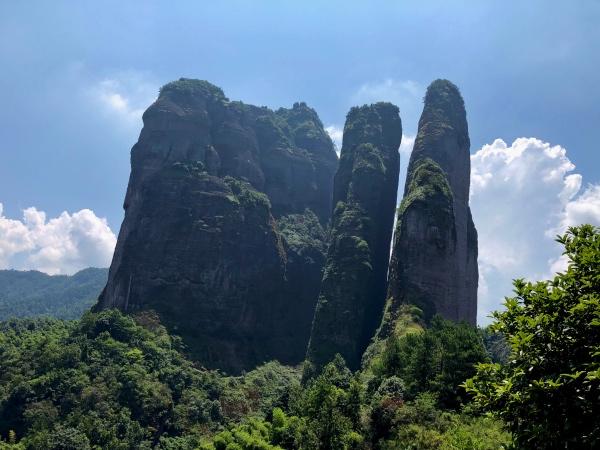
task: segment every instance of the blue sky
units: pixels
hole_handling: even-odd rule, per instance
[[[476,180],[472,199],[476,224],[482,236],[483,309],[494,309],[502,295],[509,295],[511,276],[544,276],[557,264],[551,233],[579,220],[600,221],[600,156],[597,133],[600,122],[600,1],[507,1],[494,2],[480,1],[327,1],[234,1],[212,2],[104,1],[0,2],[0,79],[2,104],[0,124],[0,267],[28,268],[68,273],[88,264],[106,265],[122,218],[122,202],[129,172],[129,152],[141,129],[141,113],[153,101],[161,84],[183,76],[209,80],[223,88],[229,98],[272,107],[288,106],[299,99],[314,107],[335,138],[351,105],[385,99],[399,105],[406,135],[401,158],[407,162],[426,87],[434,78],[449,78],[461,88],[467,107]],[[520,253],[501,254],[508,247],[526,246]]]

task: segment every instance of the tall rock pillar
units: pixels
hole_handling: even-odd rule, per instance
[[[409,164],[404,196],[398,212],[389,277],[388,301],[380,335],[388,334],[401,304],[415,305],[422,310],[426,320],[438,313],[449,320],[476,323],[478,275],[477,260],[477,234],[468,204],[470,183],[470,143],[464,103],[457,86],[446,80],[436,80],[428,87],[423,112],[419,122],[419,129]]]
[[[390,244],[396,203],[399,171],[399,156],[398,149],[401,141],[402,127],[398,108],[390,103],[379,103],[352,108],[347,116],[339,165],[334,181],[333,210],[330,241],[320,293],[317,303],[307,355],[313,369],[317,371],[339,352],[352,370],[359,367],[361,356],[379,323],[385,299]]]

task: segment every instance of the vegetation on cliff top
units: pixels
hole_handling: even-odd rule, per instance
[[[464,101],[457,86],[448,80],[440,79],[434,81],[428,86],[425,97],[425,107],[419,123],[419,130],[415,142],[415,148],[420,149],[426,147],[437,138],[444,135],[447,131],[452,130],[460,134],[458,136],[460,141],[466,139],[468,147],[468,134],[462,134],[466,132],[467,126]]]
[[[226,101],[228,100],[221,88],[214,85],[207,81],[203,80],[183,78],[166,84],[160,88],[159,94],[162,95],[174,94],[183,97],[190,97],[199,96]]]

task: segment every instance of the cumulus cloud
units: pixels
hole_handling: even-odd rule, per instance
[[[57,217],[47,220],[45,213],[33,207],[25,209],[21,220],[11,219],[4,216],[2,204],[0,202],[0,269],[10,268],[22,270],[37,270],[52,274],[71,274],[86,267],[107,267],[110,263],[116,242],[116,237],[107,224],[106,219],[97,217],[92,210],[86,209],[71,214],[64,212]]]
[[[471,205],[475,223],[479,233],[479,260],[480,278],[479,301],[479,323],[487,323],[489,312],[501,308],[504,297],[512,294],[512,279],[521,277],[533,280],[547,278],[566,267],[566,260],[561,255],[561,247],[553,241],[556,235],[565,231],[567,226],[588,223],[600,225],[600,186],[591,185],[582,189],[582,176],[573,172],[575,167],[568,157],[566,149],[534,138],[518,138],[510,146],[500,138],[484,146],[471,156],[472,171],[471,178]]]
[[[563,230],[570,226],[578,225],[583,223],[600,224],[600,185],[589,185],[582,194],[573,200],[568,202],[562,215],[561,228]]]

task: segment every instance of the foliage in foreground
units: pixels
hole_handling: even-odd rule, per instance
[[[477,374],[466,383],[466,389],[473,393],[478,404],[494,412],[508,424],[514,436],[516,445],[522,449],[600,448],[600,229],[586,225],[571,229],[557,240],[563,245],[570,262],[566,272],[556,275],[553,280],[532,283],[521,280],[515,280],[515,296],[506,300],[506,311],[494,313],[495,321],[492,327],[506,337],[511,347],[511,352],[506,365],[485,363],[478,366]]]
[[[221,416],[221,409],[215,393],[216,383],[212,375],[197,370],[176,351],[176,342],[157,324],[153,330],[137,325],[131,318],[110,310],[97,315],[88,314],[80,322],[70,323],[53,320],[38,321],[32,320],[3,323],[0,348],[2,363],[0,374],[0,434],[6,436],[11,429],[19,439],[23,437],[27,448],[121,448],[150,447],[164,434],[178,435],[183,431],[200,432]]]
[[[209,442],[202,445],[201,450],[241,450],[264,449],[314,450],[397,449],[443,450],[458,449],[487,450],[503,448],[510,440],[499,421],[470,412],[466,409],[460,413],[440,409],[435,394],[428,392],[420,394],[412,401],[404,402],[396,379],[382,385],[370,402],[365,395],[357,375],[352,375],[339,357],[326,366],[320,376],[312,380],[291,405],[288,413],[276,407],[269,420],[249,419],[243,423],[218,434]]]

